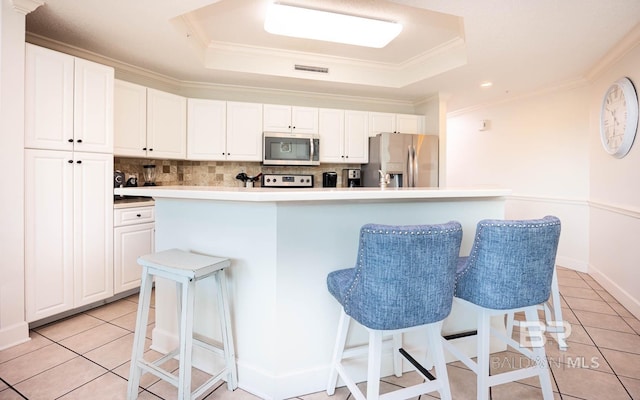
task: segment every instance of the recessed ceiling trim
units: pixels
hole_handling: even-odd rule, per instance
[[[467,64],[466,46],[463,40],[459,38],[449,42],[442,46],[406,61],[395,64],[354,59],[301,52],[227,43],[211,42],[205,51],[204,66],[212,69],[296,78],[311,79],[386,87],[400,88]],[[331,74],[314,74],[290,69],[292,64],[311,65],[319,65],[331,69]]]

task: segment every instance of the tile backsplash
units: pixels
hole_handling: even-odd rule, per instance
[[[264,166],[259,162],[198,161],[176,160],[164,160],[114,157],[114,169],[124,172],[126,180],[132,176],[137,176],[140,187],[144,183],[143,174],[143,165],[156,165],[156,185],[210,186],[222,186],[231,187],[244,185],[240,180],[234,179],[241,171],[250,176],[254,176],[260,173],[294,174],[314,174],[314,187],[322,187],[322,173],[332,171],[338,173],[338,186],[342,186],[342,169],[353,168],[360,168],[361,164],[324,164],[315,167],[309,166],[302,167],[290,166]]]

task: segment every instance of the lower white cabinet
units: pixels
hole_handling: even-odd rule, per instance
[[[109,154],[27,149],[25,153],[25,292],[26,320],[32,322],[113,296],[113,183],[113,156]]]
[[[155,239],[154,206],[143,206],[141,207],[118,208],[114,209],[114,294],[140,287],[141,268],[137,262],[138,257],[153,252]]]

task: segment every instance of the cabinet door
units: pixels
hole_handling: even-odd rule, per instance
[[[220,101],[201,99],[188,99],[187,104],[187,158],[193,160],[226,160],[226,102]]]
[[[345,111],[345,143],[346,154],[345,161],[349,163],[368,163],[368,143],[369,121],[367,112],[353,111]]]
[[[75,63],[74,98],[74,136],[75,142],[74,151],[112,153],[114,138],[113,132],[114,104],[114,68],[85,60],[76,58]]]
[[[420,130],[420,116],[416,115],[400,114],[396,114],[396,126],[397,132],[405,134],[415,134],[422,133]]]
[[[25,150],[25,302],[27,323],[38,320],[73,308],[73,177],[74,164],[71,152],[43,150]]]
[[[138,257],[154,252],[155,232],[155,223],[145,223],[119,227],[114,229],[114,294],[139,287],[141,278],[141,268],[137,261]]]
[[[292,111],[291,106],[283,105],[263,104],[263,130],[269,132],[290,132],[292,129],[291,119],[292,115]]]
[[[344,139],[344,119],[345,111],[336,109],[319,109],[319,124],[320,146],[320,162],[340,163],[345,162]]]
[[[369,136],[375,136],[380,133],[385,132],[396,132],[396,121],[395,114],[391,113],[371,112],[369,115],[369,123],[370,131]]]
[[[146,87],[119,80],[115,80],[114,87],[114,154],[117,156],[146,157],[146,96],[147,94]]]
[[[302,107],[293,107],[292,112],[291,123],[293,128],[293,132],[303,133],[307,133],[318,134],[318,108]]]
[[[186,98],[172,94],[148,88],[147,91],[147,136],[148,156],[153,158],[182,159],[186,159]]]
[[[76,307],[107,298],[113,295],[113,188],[112,184],[113,168],[113,156],[109,154],[74,152],[74,199],[73,216],[74,238],[74,306]]]
[[[58,150],[72,150],[74,138],[73,123],[74,57],[34,45],[26,44],[25,73],[25,147]]]
[[[227,102],[227,160],[242,161],[262,161],[262,134],[263,108],[262,104],[256,103],[232,102]]]

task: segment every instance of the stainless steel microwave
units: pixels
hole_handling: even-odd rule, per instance
[[[319,134],[284,133],[275,132],[264,132],[263,137],[263,165],[320,165],[319,156],[320,144]]]

